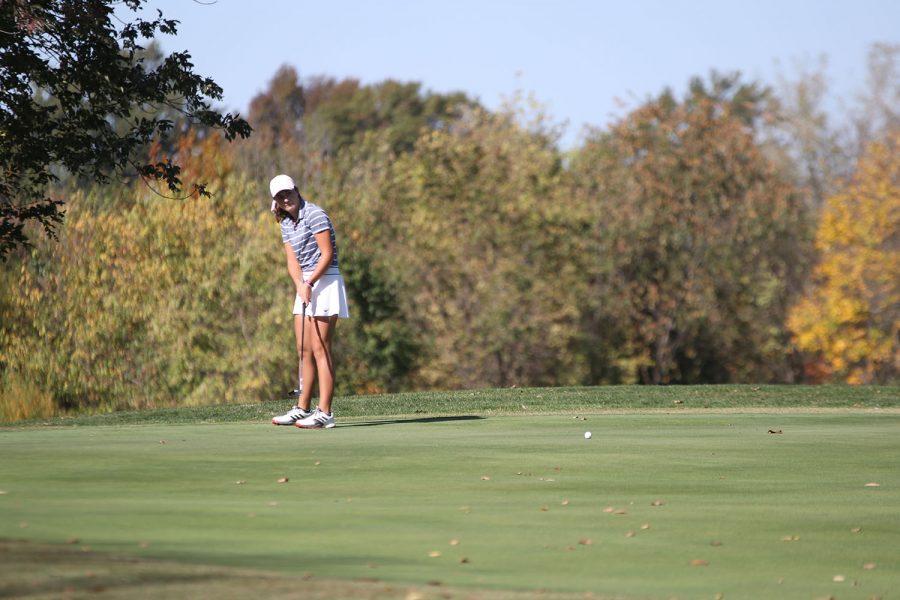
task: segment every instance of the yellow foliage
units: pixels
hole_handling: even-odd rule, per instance
[[[9,377],[0,388],[0,422],[8,422],[50,417],[56,415],[56,409],[51,395],[35,385],[24,382],[17,377]]]
[[[895,380],[900,372],[900,253],[897,246],[900,233],[900,133],[885,143],[873,144],[860,161],[854,179],[842,192],[828,199],[815,242],[821,259],[813,274],[813,285],[803,299],[791,309],[788,324],[800,349],[819,358],[824,364],[825,377],[852,383],[869,383]]]

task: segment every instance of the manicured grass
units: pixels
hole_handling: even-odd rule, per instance
[[[495,415],[552,414],[593,411],[673,410],[706,409],[732,410],[753,408],[757,409],[900,408],[900,386],[868,386],[706,385],[702,386],[624,386],[490,389],[453,392],[422,392],[336,398],[335,403],[341,418],[422,415],[457,415],[464,414]],[[25,425],[115,425],[161,423],[216,423],[262,421],[290,406],[284,399],[264,403],[192,407],[73,416],[40,420]]]
[[[439,395],[433,404],[404,405],[405,397],[391,397],[402,412],[342,419],[333,431],[304,431],[267,425],[273,405],[256,419],[215,424],[173,418],[174,423],[85,427],[15,427],[0,432],[0,538],[88,547],[95,553],[164,559],[184,565],[238,567],[311,578],[308,594],[267,597],[317,597],[312,588],[334,591],[333,597],[468,597],[470,589],[488,597],[537,590],[615,598],[845,598],[889,597],[900,585],[900,417],[891,388],[873,388],[853,398],[857,388],[716,388],[694,388],[675,405],[669,388],[614,388],[599,396],[572,390],[510,390]],[[764,413],[751,403],[728,403],[727,391],[742,397],[760,393],[778,398]],[[252,576],[210,596],[218,598],[255,596]],[[625,410],[618,395],[630,390],[642,411]],[[144,591],[170,584],[163,575],[141,581]],[[819,405],[803,393],[825,389]],[[817,409],[858,404],[870,408]],[[800,391],[797,402],[789,403],[790,390]],[[782,410],[799,404],[809,410]]]

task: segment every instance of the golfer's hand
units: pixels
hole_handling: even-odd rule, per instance
[[[297,287],[297,295],[300,297],[303,304],[309,304],[311,300],[311,287],[306,284],[301,282]]]

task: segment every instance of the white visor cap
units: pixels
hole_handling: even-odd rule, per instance
[[[270,182],[270,192],[272,197],[274,197],[280,192],[284,190],[292,190],[296,187],[293,179],[287,175],[281,174],[274,177]]]

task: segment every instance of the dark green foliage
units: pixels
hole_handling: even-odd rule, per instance
[[[159,34],[176,34],[177,21],[165,19],[159,11],[155,19],[138,18],[117,28],[121,15],[113,15],[115,3],[110,0],[87,0],[72,2],[65,0],[10,0],[0,3],[0,201],[0,258],[29,241],[23,225],[33,220],[52,236],[63,217],[62,200],[47,197],[47,186],[56,180],[58,168],[103,184],[114,174],[131,168],[144,179],[164,182],[172,192],[181,189],[180,167],[169,160],[143,160],[139,153],[150,141],[167,136],[174,123],[158,110],[164,105],[194,123],[221,130],[228,140],[249,135],[251,127],[240,117],[212,110],[209,100],[221,100],[222,90],[214,81],[194,73],[189,53],[181,52],[170,55],[154,66],[147,65],[140,40]],[[137,13],[146,0],[127,0],[123,5]],[[204,193],[202,183],[194,188]]]
[[[389,147],[396,153],[406,152],[413,148],[423,128],[432,129],[444,127],[454,116],[459,107],[477,105],[463,93],[441,94],[423,93],[420,83],[389,80],[373,85],[363,85],[355,79],[336,80],[326,77],[315,77],[303,82],[293,68],[284,66],[275,74],[267,91],[254,98],[250,108],[250,121],[265,138],[278,145],[290,142],[308,144],[330,156],[361,142],[367,132],[382,131],[387,133]]]

